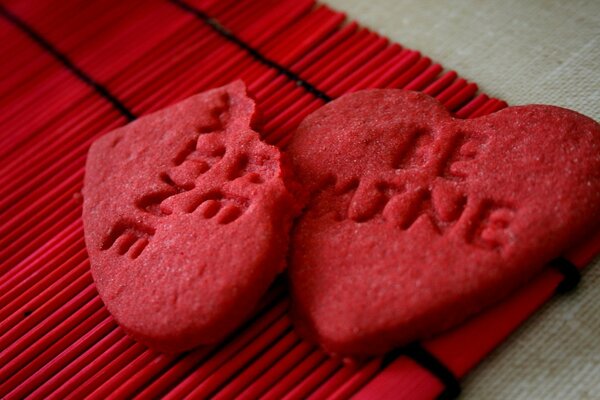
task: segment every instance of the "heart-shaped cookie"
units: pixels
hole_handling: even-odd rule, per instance
[[[194,96],[166,109],[144,117],[104,136],[94,143],[89,152],[86,168],[83,215],[86,241],[93,276],[102,299],[118,322],[137,339],[159,350],[178,351],[218,341],[240,324],[251,312],[276,275],[283,269],[290,225],[297,208],[284,183],[285,172],[279,150],[262,142],[251,128],[255,114],[255,104],[247,95],[242,81]]]
[[[554,258],[600,224],[600,125],[585,116],[557,107],[537,105],[507,108],[495,114],[471,120],[454,119],[436,100],[419,93],[390,89],[358,92],[341,97],[308,116],[296,130],[289,151],[296,174],[312,196],[292,236],[290,276],[294,318],[299,328],[330,352],[352,356],[374,355],[446,330],[502,298],[537,273],[545,263]]]

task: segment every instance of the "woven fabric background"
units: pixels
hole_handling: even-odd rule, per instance
[[[418,49],[449,68],[459,71],[465,78],[478,82],[482,91],[504,99],[511,104],[545,103],[571,108],[600,121],[600,1],[520,0],[498,1],[456,0],[450,1],[428,0],[326,0],[325,2],[391,39],[412,48]],[[600,259],[584,273],[582,282],[576,292],[554,299],[470,374],[464,384],[464,399],[598,399],[600,391]]]

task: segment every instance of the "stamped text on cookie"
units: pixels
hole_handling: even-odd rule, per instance
[[[402,230],[407,230],[420,220],[428,224],[439,234],[443,234],[455,226],[461,218],[468,218],[472,222],[463,233],[466,241],[480,247],[499,250],[506,244],[510,234],[509,229],[516,209],[507,203],[499,203],[490,199],[467,195],[462,185],[476,168],[477,155],[485,143],[483,139],[459,131],[451,137],[437,138],[427,129],[416,129],[398,152],[389,171],[376,179],[367,177],[355,178],[340,183],[332,174],[327,180],[320,195],[342,197],[342,209],[335,211],[335,218],[339,220],[349,219],[359,223],[382,219]]]

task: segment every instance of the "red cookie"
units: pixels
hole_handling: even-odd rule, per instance
[[[279,150],[262,142],[251,128],[255,114],[255,104],[247,95],[242,81],[194,96],[168,108],[147,116],[105,135],[93,144],[89,152],[86,168],[83,215],[86,241],[93,276],[102,299],[116,320],[137,339],[158,350],[179,351],[219,341],[247,318],[278,273],[283,269],[290,225],[297,208],[284,183],[285,172]]]
[[[294,317],[300,329],[330,352],[352,356],[375,355],[446,330],[496,302],[540,271],[543,266],[600,225],[600,125],[585,116],[557,107],[534,105],[508,108],[495,114],[471,120],[454,119],[436,100],[422,94],[391,89],[361,91],[335,100],[307,117],[298,128],[289,149],[296,175],[311,193],[311,199],[293,234],[290,272]]]

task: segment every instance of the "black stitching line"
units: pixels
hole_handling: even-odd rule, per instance
[[[35,42],[75,75],[82,81],[92,88],[93,90],[109,102],[129,121],[135,120],[136,116],[115,96],[105,87],[100,84],[73,63],[66,55],[62,53],[43,37],[21,19],[0,4],[0,14],[15,26],[29,36],[29,38]]]
[[[439,380],[444,385],[444,389],[437,397],[437,399],[455,399],[461,394],[461,386],[459,381],[455,375],[439,360],[429,352],[420,344],[415,342],[403,348],[397,349],[388,353],[382,358],[381,365],[382,369],[386,367],[399,357],[403,355],[409,357],[419,365],[427,370]]]
[[[332,101],[331,97],[308,82],[304,80],[298,75],[272,60],[267,58],[261,53],[236,36],[229,30],[222,25],[216,20],[205,13],[182,0],[168,0],[185,11],[192,14],[204,22],[216,32],[248,53],[258,61],[267,66],[274,69],[285,76],[310,93],[326,102]]]
[[[380,368],[384,369],[399,357],[405,355],[412,359],[435,376],[443,383],[445,388],[443,392],[438,395],[437,399],[454,399],[460,395],[461,391],[460,383],[456,376],[440,361],[418,343],[413,343],[403,348],[396,349],[386,354],[382,359]],[[554,291],[560,294],[571,291],[576,288],[581,279],[581,272],[572,262],[563,257],[558,257],[550,262],[551,266],[557,269],[564,277]]]
[[[550,265],[557,269],[564,277],[564,278],[558,285],[554,291],[561,294],[574,290],[578,285],[581,280],[581,275],[580,271],[572,262],[567,259],[563,257],[559,257],[551,261]]]

